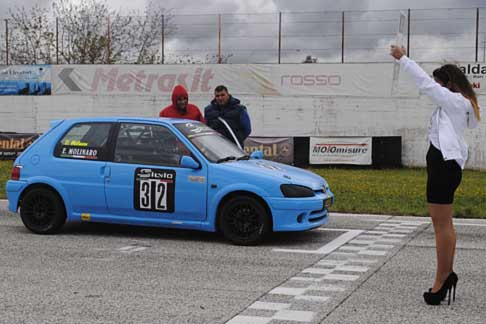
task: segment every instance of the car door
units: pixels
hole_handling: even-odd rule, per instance
[[[88,214],[107,214],[107,207],[105,198],[104,177],[106,170],[106,161],[109,155],[108,145],[110,134],[114,124],[105,122],[88,122],[74,124],[62,137],[55,146],[54,157],[50,162],[47,170],[45,176],[52,176],[57,179],[66,190],[69,196],[73,212],[77,216],[83,213]]]
[[[192,154],[169,128],[161,125],[123,122],[119,126],[116,138],[113,162],[108,163],[109,174],[105,181],[105,188],[108,207],[111,214],[134,219],[132,221],[144,219],[149,223],[157,220],[186,221],[199,221],[206,218],[207,181],[207,167],[201,163],[201,168],[197,169],[181,168],[180,161],[182,156]]]

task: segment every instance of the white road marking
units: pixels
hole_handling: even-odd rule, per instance
[[[381,234],[384,235],[389,234],[391,232],[396,228],[390,228],[387,232],[386,234]],[[379,230],[382,230],[380,229],[376,228]]]
[[[308,311],[286,310],[281,310],[272,316],[272,319],[288,321],[305,322],[309,322],[313,320],[315,313],[313,312]]]
[[[385,243],[397,243],[401,242],[401,239],[390,239],[382,238],[384,239],[380,239],[376,240],[376,242]]]
[[[408,236],[405,234],[386,234],[381,237],[385,238],[402,238]]]
[[[124,246],[126,247],[122,247],[117,250],[121,251],[126,251],[131,249],[135,246]]]
[[[366,247],[360,246],[343,246],[339,248],[339,251],[352,251],[350,252],[354,251],[357,252],[355,251],[360,251],[366,249]]]
[[[324,259],[326,260],[321,260],[316,263],[320,265],[335,266],[343,265],[348,261],[344,260],[330,260]]]
[[[326,231],[335,231],[346,232],[341,235],[332,241],[327,244],[316,250],[291,249],[273,249],[273,251],[278,252],[304,253],[311,254],[328,254],[332,252],[349,241],[363,232],[363,230],[358,230],[336,229],[331,229],[319,228],[319,230]]]
[[[353,281],[359,278],[359,276],[358,275],[354,275],[336,274],[329,274],[324,276],[324,279],[328,280],[345,281]]]
[[[135,252],[142,251],[148,248],[146,247],[138,247],[128,252]]]
[[[356,253],[352,252],[342,252],[336,251],[338,252],[332,252],[330,255],[332,256],[347,257],[349,257],[347,258],[356,256]]]
[[[368,250],[365,250],[363,251],[358,252],[358,254],[363,255],[382,256],[386,255],[386,253],[388,252],[384,251]]]
[[[320,274],[328,274],[332,272],[333,270],[334,269],[318,268],[307,268],[302,271],[303,273]]]
[[[353,259],[349,259],[348,262],[353,263],[366,264],[370,264],[378,262],[378,260],[374,259],[364,259],[357,258]]]
[[[394,247],[394,245],[377,244],[373,244],[368,247],[371,249],[376,249],[374,248],[381,249],[390,249]]]
[[[365,272],[369,270],[369,268],[367,267],[353,266],[341,265],[343,266],[338,266],[334,269],[337,271],[354,272]]]
[[[273,318],[264,317],[250,316],[246,316],[238,315],[226,323],[227,324],[265,324],[269,323],[272,319]]]
[[[381,236],[374,235],[362,234],[364,235],[360,235],[358,239],[361,240],[375,240],[379,237]]]
[[[118,249],[118,251],[122,252],[123,253],[128,253],[128,254],[145,250],[148,247],[141,246],[131,245],[129,246],[125,246]]]
[[[310,286],[308,289],[308,291],[321,291],[338,292],[342,292],[346,290],[345,288],[340,286],[334,285],[317,285],[315,286]]]
[[[486,223],[482,222],[476,222],[479,220],[467,219],[455,219],[453,222],[455,226],[471,226],[486,227]],[[418,226],[426,224],[431,224],[431,223],[430,219],[426,221],[418,221],[416,222],[412,221],[406,222],[402,222],[403,225],[414,225]]]
[[[291,288],[281,287],[277,287],[275,288],[268,293],[271,294],[276,294],[292,296],[302,295],[307,289],[308,288]]]
[[[372,244],[378,240],[362,240],[356,239],[349,242],[351,244],[364,245],[368,245]]]
[[[401,224],[401,223],[385,222],[387,223],[383,223],[377,226],[377,228],[382,227],[393,227],[400,226]]]
[[[261,302],[257,301],[256,302],[249,306],[249,308],[255,309],[270,310],[281,310],[289,308],[291,305],[292,304],[284,303],[265,302]]]
[[[324,302],[330,299],[330,297],[322,296],[317,296],[303,295],[301,296],[297,296],[294,298],[298,300],[315,301],[320,302]]]
[[[409,234],[414,232],[414,230],[399,229],[395,229],[389,232],[392,233],[400,233]]]
[[[288,280],[300,281],[305,282],[321,282],[323,279],[323,277],[318,278],[308,277],[292,277]]]
[[[430,223],[430,220],[419,220],[415,221],[411,220],[398,220],[396,217],[395,219],[387,220],[383,223],[395,223],[403,225],[420,225]]]
[[[482,224],[466,223],[462,223],[454,222],[454,225],[459,226],[472,226],[485,227],[486,225],[486,224]]]

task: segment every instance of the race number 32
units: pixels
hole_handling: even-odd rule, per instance
[[[160,212],[174,212],[174,206],[175,171],[171,170],[141,168],[137,168],[135,174],[134,205],[137,210]]]
[[[144,180],[140,182],[140,209],[154,209],[158,211],[167,211],[167,194],[166,196],[167,188],[167,184],[164,182],[160,182],[156,180]],[[152,201],[152,192],[155,192],[155,201]]]

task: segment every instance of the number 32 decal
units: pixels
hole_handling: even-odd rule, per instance
[[[172,170],[155,169],[147,168],[137,168],[135,172],[134,203],[135,209],[139,210],[159,212],[174,212],[174,202],[175,180],[176,173]]]

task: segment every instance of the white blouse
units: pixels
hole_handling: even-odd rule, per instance
[[[463,170],[468,156],[468,148],[464,138],[464,132],[466,128],[475,128],[478,123],[471,102],[461,94],[452,92],[439,84],[432,78],[415,62],[404,55],[399,61],[404,70],[412,77],[420,91],[426,95],[438,106],[431,116],[429,131],[429,139],[431,143],[441,151],[445,160],[455,160]]]

